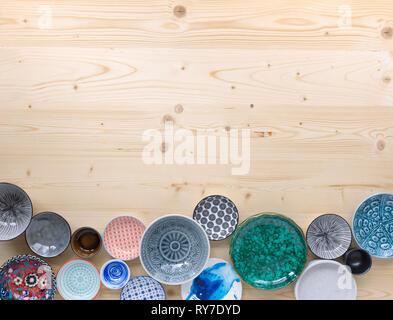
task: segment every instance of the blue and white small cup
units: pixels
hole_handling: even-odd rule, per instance
[[[121,289],[126,285],[129,280],[131,275],[130,270],[128,266],[124,261],[118,259],[114,259],[106,262],[102,267],[100,273],[101,282],[109,289]]]

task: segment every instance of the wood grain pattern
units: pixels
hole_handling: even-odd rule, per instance
[[[337,24],[341,1],[282,0],[273,3],[262,0],[145,1],[59,0],[44,3],[34,0],[2,0],[0,6],[0,180],[18,184],[28,192],[32,199],[35,213],[50,210],[60,213],[69,221],[73,230],[86,224],[103,231],[106,222],[120,214],[134,215],[147,223],[168,212],[190,215],[201,198],[210,194],[224,194],[238,205],[241,220],[261,211],[276,211],[292,217],[304,230],[317,215],[329,212],[340,214],[350,222],[357,206],[366,197],[377,192],[393,192],[393,186],[393,39],[389,36],[393,25],[393,5],[391,1],[347,1],[352,13],[352,28],[340,28]],[[247,175],[233,176],[230,165],[145,165],[141,156],[145,143],[141,140],[144,130],[153,128],[162,131],[167,120],[173,120],[175,127],[195,131],[202,129],[226,130],[247,128],[251,130],[251,168]],[[359,299],[393,299],[393,289],[389,282],[393,277],[392,261],[374,259],[371,272],[357,279]],[[293,285],[276,291],[262,291],[244,284],[244,299],[293,299]],[[17,254],[30,252],[22,236],[13,241],[0,243],[0,263]],[[228,240],[212,244],[212,257],[228,259]],[[42,28],[43,5],[49,5],[53,15],[51,28]],[[56,269],[74,254],[70,249],[60,257],[47,260]],[[180,286],[166,286],[169,299],[180,299]],[[99,299],[119,299],[119,292],[103,289]],[[133,275],[145,274],[139,261],[129,263]],[[103,251],[91,261],[100,266],[110,257]]]
[[[9,46],[24,46],[28,45],[41,46],[84,46],[127,47],[137,45],[147,47],[190,47],[194,48],[209,47],[277,49],[300,48],[355,49],[378,50],[393,49],[392,35],[393,21],[393,10],[390,0],[377,0],[370,3],[364,0],[343,1],[339,0],[324,1],[308,0],[283,0],[272,2],[265,0],[199,0],[133,0],[112,1],[98,0],[60,0],[44,2],[40,0],[3,0],[0,6],[0,23],[1,28],[0,41]],[[342,28],[343,10],[350,7],[352,28]],[[53,17],[49,23],[46,17],[48,4]],[[180,15],[176,10],[179,6],[184,10]]]

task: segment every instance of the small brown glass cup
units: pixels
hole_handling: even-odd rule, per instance
[[[102,239],[100,233],[96,230],[90,227],[81,227],[74,232],[71,239],[71,247],[75,254],[81,258],[88,259],[96,255],[100,250],[102,246]]]

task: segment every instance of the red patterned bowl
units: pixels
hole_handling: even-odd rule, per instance
[[[142,236],[146,228],[144,224],[139,220],[131,216],[119,216],[110,221],[105,228],[103,237],[104,241],[104,246],[109,255],[115,258],[127,261],[135,259],[139,256],[139,249]]]
[[[46,262],[39,258],[31,255],[21,255],[10,258],[0,269],[0,300],[52,300],[56,291],[56,283],[55,276],[50,266]]]

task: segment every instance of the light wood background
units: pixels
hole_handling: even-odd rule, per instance
[[[280,212],[294,219],[305,230],[314,217],[327,212],[338,213],[350,221],[357,206],[365,197],[378,192],[393,192],[393,2],[389,0],[275,0],[52,0],[1,0],[0,5],[0,180],[17,184],[26,190],[32,199],[35,213],[50,210],[60,213],[70,222],[72,229],[87,225],[102,231],[107,221],[118,215],[128,214],[141,218],[147,225],[154,219],[169,212],[190,215],[198,201],[209,194],[224,194],[237,204],[242,220],[253,214],[264,211]],[[232,176],[229,165],[144,165],[141,155],[145,143],[141,139],[142,131],[152,128],[162,130],[167,120],[174,121],[176,128],[197,129],[251,129],[251,169],[248,175]],[[393,260],[374,260],[371,272],[357,278],[359,299],[393,299]],[[244,284],[243,299],[293,299],[293,285],[276,291],[262,291]],[[0,243],[0,263],[14,255],[30,252],[22,236],[15,240]],[[212,244],[211,256],[228,259],[228,240]],[[352,10],[352,27],[342,27],[340,20],[344,4]],[[55,268],[74,256],[70,248],[61,257],[46,260]],[[119,299],[119,292],[102,289],[99,299]],[[169,299],[180,299],[180,286],[166,287]],[[129,263],[133,275],[145,274],[138,260]],[[99,268],[109,257],[104,250],[92,260]]]

